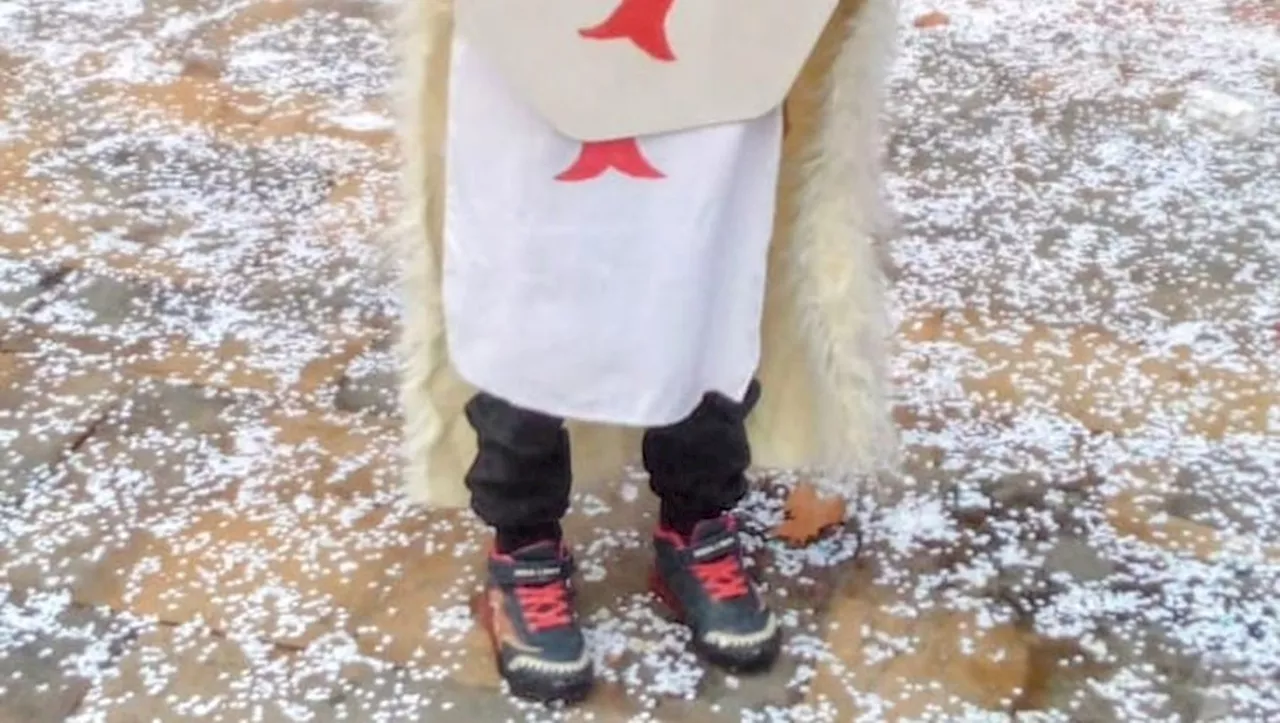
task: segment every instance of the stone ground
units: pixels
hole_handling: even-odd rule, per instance
[[[762,681],[707,671],[644,590],[645,539],[653,513],[640,477],[577,498],[570,525],[583,565],[584,601],[604,686],[586,707],[571,713],[520,705],[503,696],[466,606],[482,565],[484,533],[468,515],[416,511],[396,495],[397,414],[389,349],[397,309],[381,244],[395,206],[395,151],[388,109],[390,0],[6,0],[0,4],[0,596],[0,721],[738,720],[743,721],[1255,721],[1280,719],[1280,133],[1280,14],[1271,0],[903,0],[903,46],[893,80],[889,191],[900,221],[889,246],[900,323],[895,368],[906,465],[899,498],[857,506],[846,529],[804,550],[770,538],[791,478],[766,474],[744,508],[758,566],[789,628],[785,661]]]

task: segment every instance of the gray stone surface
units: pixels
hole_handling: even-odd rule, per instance
[[[1056,543],[1045,558],[1045,572],[1051,575],[1058,573],[1065,573],[1075,580],[1082,582],[1097,581],[1105,579],[1115,571],[1115,564],[1107,560],[1100,552],[1081,540],[1065,537]]]
[[[106,613],[78,607],[66,607],[55,597],[27,597],[0,592],[0,664],[0,723],[50,723],[67,720],[78,707],[96,677],[108,672],[122,649],[128,645],[130,634]]]

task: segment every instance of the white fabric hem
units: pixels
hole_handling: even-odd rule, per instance
[[[744,401],[752,383],[757,375],[753,370],[732,391],[710,387],[685,403],[679,412],[658,416],[623,418],[600,411],[576,408],[526,396],[518,390],[504,390],[492,388],[481,383],[467,373],[465,365],[454,359],[453,364],[459,378],[477,390],[499,398],[519,408],[573,422],[616,426],[639,429],[647,429],[671,426],[689,418],[701,403],[706,394],[720,394],[737,403]]]

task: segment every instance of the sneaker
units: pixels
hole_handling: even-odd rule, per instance
[[[567,550],[558,542],[548,541],[532,545],[508,555],[491,553],[488,563],[488,580],[478,612],[481,623],[489,634],[500,673],[516,696],[543,702],[559,701],[575,702],[587,697],[593,682],[593,667],[575,611],[572,585],[573,561]]]
[[[761,670],[770,667],[779,655],[781,631],[776,617],[768,608],[743,566],[742,553],[735,518],[726,515],[699,523],[687,539],[672,530],[659,528],[655,534],[656,565],[652,582],[654,591],[692,631],[694,646],[710,662],[737,671]]]

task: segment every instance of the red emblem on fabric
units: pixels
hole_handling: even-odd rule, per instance
[[[675,0],[622,0],[620,4],[606,20],[598,25],[579,30],[581,37],[597,40],[629,40],[653,59],[668,62],[677,60],[666,33],[666,23]],[[635,138],[628,138],[606,141],[584,143],[578,157],[570,167],[555,178],[560,181],[571,182],[591,180],[599,177],[612,168],[627,176],[644,179],[660,179],[666,177],[645,158]]]
[[[653,58],[662,61],[672,61],[677,60],[667,37],[666,23],[675,0],[622,0],[620,4],[604,22],[596,26],[579,30],[580,35],[585,38],[602,40],[627,39]]]
[[[570,167],[555,178],[559,181],[572,182],[591,180],[597,178],[612,168],[627,176],[645,179],[658,179],[665,178],[664,174],[653,166],[643,155],[635,138],[583,143],[578,157]]]

